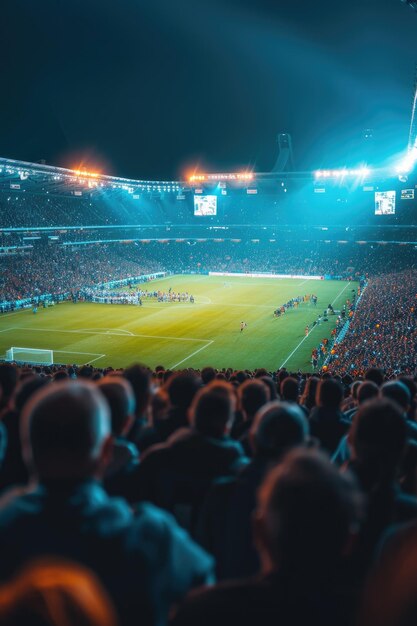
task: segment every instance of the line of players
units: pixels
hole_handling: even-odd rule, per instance
[[[184,292],[174,292],[170,287],[167,292],[159,290],[117,291],[111,291],[104,289],[85,289],[80,292],[80,299],[84,299],[88,301],[103,302],[107,304],[130,304],[142,306],[144,300],[152,299],[158,302],[186,302],[195,303],[194,295]]]
[[[298,296],[295,298],[290,299],[290,300],[274,310],[273,317],[279,317],[282,315],[284,315],[287,310],[295,308],[296,309],[300,304],[305,303],[309,303],[313,305],[313,306],[317,306],[318,299],[317,295],[313,294],[307,294],[303,296]]]

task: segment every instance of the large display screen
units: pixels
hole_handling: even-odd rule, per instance
[[[194,216],[213,216],[217,215],[217,195],[194,195]]]
[[[396,195],[396,191],[376,191],[375,194],[375,215],[391,215],[395,214]]]

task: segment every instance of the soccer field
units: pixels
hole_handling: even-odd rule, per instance
[[[284,365],[291,370],[300,368],[309,372],[311,350],[325,337],[330,337],[330,333],[335,324],[336,316],[331,316],[327,322],[315,326],[306,338],[305,327],[312,324],[331,302],[337,311],[357,287],[356,283],[339,281],[187,275],[175,275],[144,285],[149,289],[184,292],[195,295],[195,303],[160,303],[144,298],[143,307],[131,305],[83,303],[65,303],[46,309],[40,308],[36,316],[30,309],[2,315],[0,319],[0,355],[13,346],[18,347],[54,350],[54,361],[61,363],[91,363],[97,366],[125,367],[133,362],[141,362],[151,367],[161,364],[171,369],[212,365],[219,368],[251,369],[262,367],[272,370]],[[311,292],[318,296],[318,307],[304,303],[279,318],[272,317],[274,309],[291,299]],[[248,326],[240,333],[240,324],[243,320]]]

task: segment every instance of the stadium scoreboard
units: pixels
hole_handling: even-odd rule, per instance
[[[217,216],[217,195],[194,195],[194,216]]]
[[[396,190],[390,190],[388,191],[379,191],[375,192],[375,215],[391,215],[395,214],[396,196]]]

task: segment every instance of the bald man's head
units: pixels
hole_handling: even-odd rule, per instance
[[[111,441],[110,412],[106,400],[93,384],[86,382],[69,382],[65,381],[48,386],[35,394],[28,403],[23,411],[21,436],[25,459],[32,471],[42,479],[54,480],[67,479],[82,479],[92,477],[99,474],[110,453]]]

